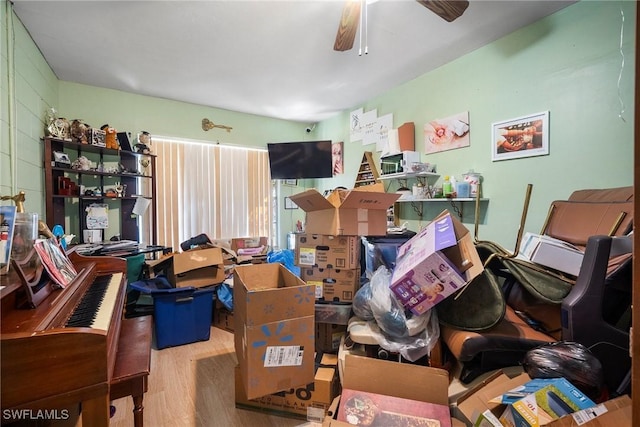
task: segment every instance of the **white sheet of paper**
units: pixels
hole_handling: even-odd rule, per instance
[[[138,197],[133,208],[132,212],[137,215],[142,215],[148,208],[151,202],[148,198]]]

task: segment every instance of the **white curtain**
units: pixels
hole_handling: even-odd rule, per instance
[[[153,152],[157,155],[158,243],[179,250],[180,243],[203,232],[211,239],[226,239],[234,237],[270,237],[271,209],[270,180],[267,151],[263,150],[185,141],[153,136]]]

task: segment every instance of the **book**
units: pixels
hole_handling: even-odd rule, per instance
[[[0,274],[5,274],[8,272],[10,263],[13,238],[15,226],[16,214],[17,210],[16,206],[0,206]]]
[[[73,265],[55,239],[37,239],[34,245],[36,251],[47,272],[53,281],[62,288],[66,287],[78,274]]]
[[[448,406],[408,399],[349,389],[343,389],[337,417],[338,421],[344,421],[352,425],[371,427],[451,427],[451,418]]]

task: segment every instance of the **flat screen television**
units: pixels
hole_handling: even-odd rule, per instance
[[[285,142],[277,143],[267,143],[271,177],[271,179],[296,179],[327,178],[332,177],[332,163],[331,140],[324,141]]]

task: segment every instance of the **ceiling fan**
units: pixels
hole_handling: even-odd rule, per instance
[[[347,0],[344,5],[334,45],[334,50],[339,51],[346,51],[352,49],[361,14],[362,1]],[[462,15],[469,5],[469,1],[465,0],[460,1],[456,0],[415,0],[442,18],[449,22],[453,21]]]

